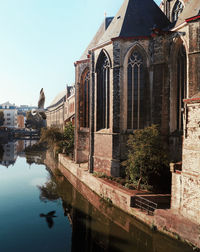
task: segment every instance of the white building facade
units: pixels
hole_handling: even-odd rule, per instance
[[[0,105],[0,110],[3,111],[4,115],[4,122],[3,126],[5,127],[12,128],[16,128],[17,126],[17,109],[15,105],[8,102],[1,104]]]

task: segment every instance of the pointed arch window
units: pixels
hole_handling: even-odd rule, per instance
[[[178,52],[177,59],[177,81],[176,106],[176,114],[177,130],[182,131],[183,129],[183,110],[184,106],[183,99],[186,98],[186,54],[185,47],[182,45],[179,50]]]
[[[127,88],[127,129],[137,129],[142,128],[144,127],[145,119],[145,92],[144,71],[144,60],[141,54],[138,50],[134,50],[130,56],[128,60],[127,79],[128,83]]]
[[[183,11],[184,7],[183,3],[181,1],[177,0],[172,11],[172,22],[178,21],[177,20],[178,18],[182,11]]]
[[[97,70],[96,68],[97,74],[97,130],[103,129],[107,128],[108,129],[110,125],[109,123],[110,119],[110,62],[106,54],[102,51],[98,59],[97,64]]]
[[[81,81],[80,96],[80,126],[82,127],[89,128],[89,123],[90,115],[89,111],[90,101],[90,74],[89,69],[86,69],[83,73],[81,77]]]

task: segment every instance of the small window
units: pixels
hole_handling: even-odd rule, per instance
[[[181,1],[177,0],[172,11],[172,22],[178,21],[177,20],[178,18],[182,11],[183,11],[184,7],[183,3]]]

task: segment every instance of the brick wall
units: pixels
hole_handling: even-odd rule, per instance
[[[182,215],[197,223],[200,223],[200,218],[199,220],[200,212],[200,98],[196,98],[192,99],[185,100],[186,105],[185,120],[186,123],[185,128],[183,147],[183,151],[182,170],[180,174],[173,170],[172,177],[172,197],[171,208],[179,210]]]

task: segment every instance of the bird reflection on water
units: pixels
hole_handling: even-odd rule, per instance
[[[40,216],[40,217],[44,217],[45,218],[49,228],[52,228],[54,224],[53,218],[58,217],[55,215],[56,211],[52,211],[50,212],[49,212],[46,214],[41,213]]]

